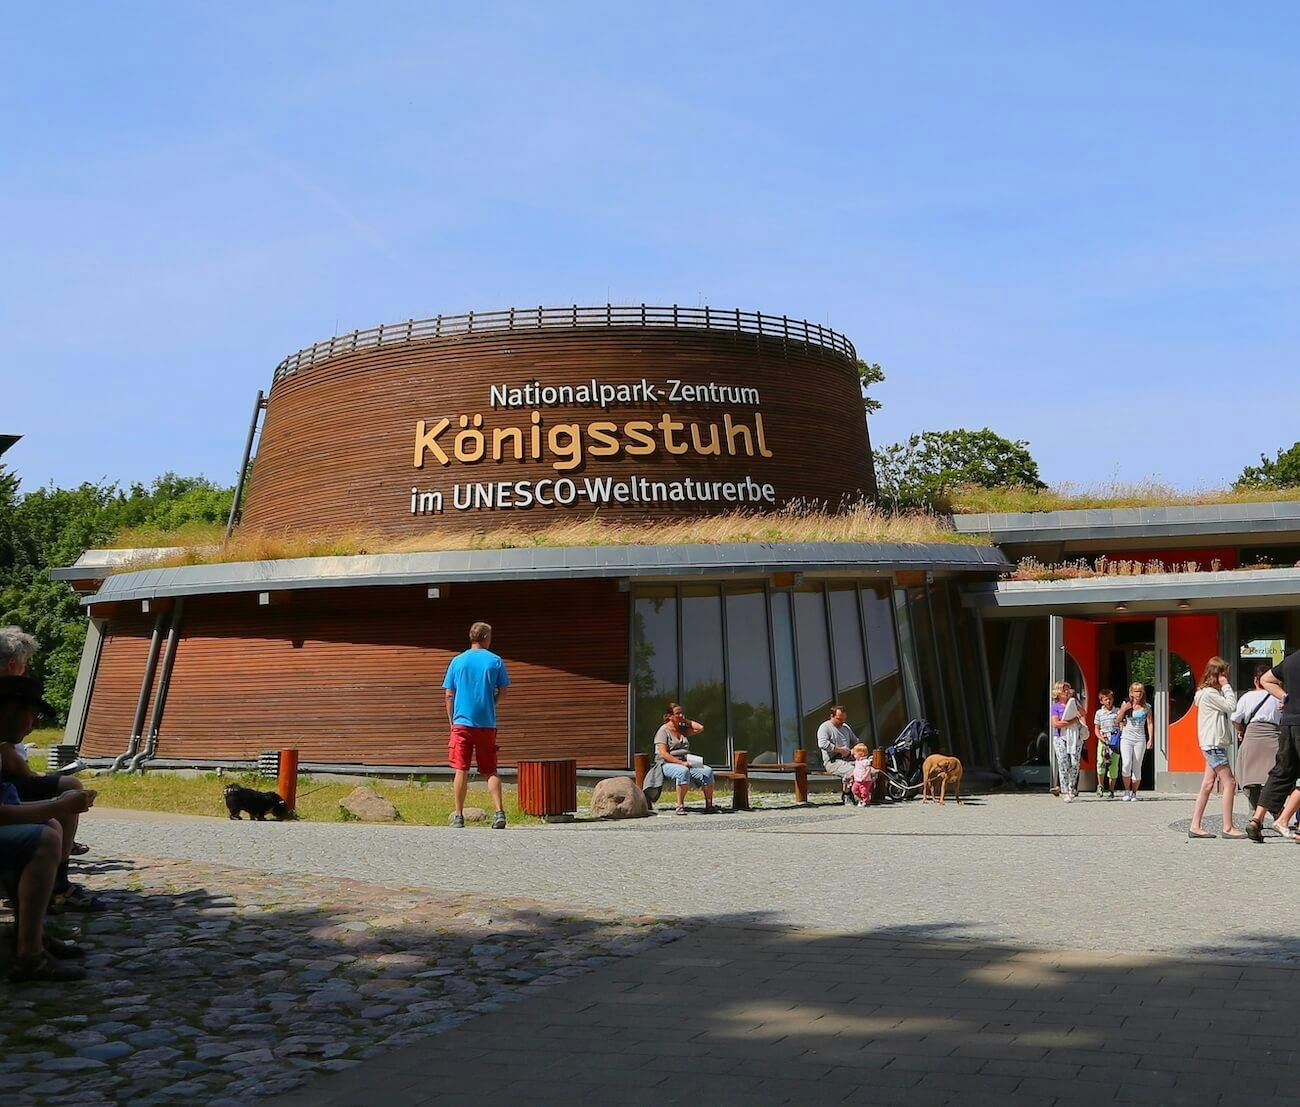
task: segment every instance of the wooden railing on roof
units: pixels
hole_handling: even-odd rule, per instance
[[[358,350],[415,341],[484,333],[572,328],[639,327],[701,329],[763,336],[826,350],[856,361],[856,349],[847,337],[822,325],[781,315],[704,307],[629,305],[598,306],[532,307],[414,319],[346,333],[302,349],[284,359],[275,369],[275,382],[331,358]]]

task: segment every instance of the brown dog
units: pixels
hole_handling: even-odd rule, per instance
[[[923,765],[923,777],[922,798],[923,802],[936,798],[935,793],[935,783],[939,785],[937,801],[941,805],[945,803],[946,791],[951,782],[956,802],[961,805],[960,788],[963,772],[961,761],[955,757],[939,754],[934,754],[927,757]]]

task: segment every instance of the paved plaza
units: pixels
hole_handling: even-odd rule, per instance
[[[256,824],[197,819],[169,822],[161,835],[146,821],[97,816],[87,823],[90,840],[117,854],[159,854],[295,874],[306,873],[602,909],[865,933],[876,931],[1099,950],[1113,948],[1122,934],[1124,948],[1288,958],[1300,955],[1300,920],[1293,876],[1300,872],[1300,848],[1270,836],[1264,846],[1224,840],[1188,841],[1191,797],[1127,803],[1086,798],[1069,806],[1048,796],[978,796],[965,804],[884,806],[862,810],[821,804],[810,810],[678,818],[663,814],[633,823],[516,827],[500,832],[349,824]]]
[[[109,895],[114,911],[86,923],[92,979],[76,989],[16,989],[2,1070],[21,1103],[235,1103],[282,1093],[286,1106],[478,1102],[502,1093],[534,1102],[978,1102],[995,1097],[1020,1101],[1285,1102],[1295,1093],[1294,998],[1300,991],[1300,932],[1294,891],[1300,848],[1271,836],[1265,845],[1186,839],[1190,799],[1064,804],[1046,797],[993,796],[958,805],[851,810],[834,806],[617,824],[513,827],[506,832],[344,824],[259,824],[102,811],[83,826],[93,851],[89,882]]]

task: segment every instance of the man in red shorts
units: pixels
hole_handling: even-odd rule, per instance
[[[487,778],[488,788],[495,806],[492,829],[505,829],[506,822],[497,767],[497,741],[496,706],[510,682],[503,660],[490,650],[492,627],[485,622],[474,622],[469,631],[470,648],[453,658],[448,667],[443,683],[447,713],[450,725],[449,763],[455,770],[454,790],[455,810],[451,822],[452,827],[464,828],[463,812],[471,763],[475,763],[480,774]]]

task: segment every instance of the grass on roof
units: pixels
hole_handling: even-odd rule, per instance
[[[1190,506],[1243,503],[1258,503],[1300,500],[1300,486],[1250,490],[1208,489],[1184,492],[1154,481],[1133,484],[1115,483],[1086,487],[1065,483],[1043,490],[1022,487],[988,488],[969,486],[958,489],[951,494],[951,509],[954,514],[1043,512],[1070,510],[1139,507]]]
[[[280,534],[238,533],[223,545],[220,534],[166,558],[146,562],[153,567],[351,555],[515,548],[813,542],[987,544],[987,538],[956,534],[946,518],[924,513],[891,516],[865,504],[840,514],[796,508],[768,514],[740,513],[671,522],[623,523],[606,521],[597,516],[557,523],[537,529],[514,525],[478,532],[436,530],[414,537],[388,538],[361,530],[314,534],[308,533]],[[178,545],[172,535],[155,535],[151,546]],[[143,561],[117,567],[116,573],[141,568]]]

